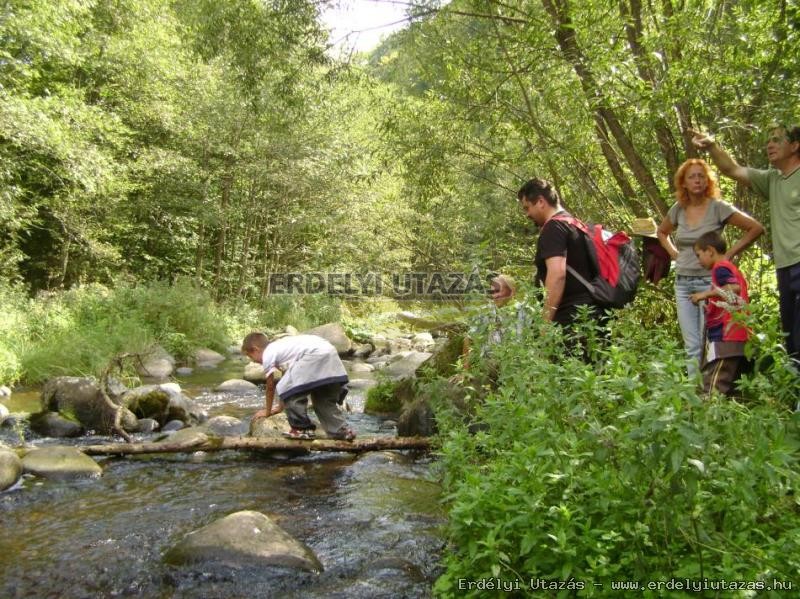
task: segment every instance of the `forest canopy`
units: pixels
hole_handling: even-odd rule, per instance
[[[110,0],[5,1],[0,24],[0,221],[5,232],[0,243],[0,275],[35,291],[126,277],[144,281],[189,275],[222,297],[264,298],[269,272],[356,268],[376,270],[493,268],[530,264],[530,228],[517,214],[513,196],[521,181],[535,174],[553,180],[574,212],[624,227],[633,215],[660,217],[671,203],[671,175],[682,160],[695,154],[686,130],[695,127],[713,131],[740,161],[764,167],[763,132],[770,121],[795,121],[800,88],[797,43],[800,22],[797,1],[613,2],[556,0],[420,2],[409,6],[409,25],[368,55],[334,59],[318,19],[319,3],[302,1]],[[724,195],[766,222],[762,204],[724,180]]]

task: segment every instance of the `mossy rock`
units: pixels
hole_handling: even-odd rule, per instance
[[[397,380],[386,380],[382,381],[368,390],[364,411],[371,414],[390,415],[399,413],[402,409],[404,404],[413,401],[415,392],[414,387],[414,379],[410,378],[404,378]]]
[[[464,344],[464,334],[452,334],[446,338],[445,342],[437,345],[433,352],[434,354],[428,363],[436,374],[446,378],[455,374],[457,370],[456,365],[463,354]]]
[[[170,396],[168,392],[158,387],[154,387],[141,394],[130,393],[125,398],[129,408],[138,418],[153,418],[163,423],[167,418]]]

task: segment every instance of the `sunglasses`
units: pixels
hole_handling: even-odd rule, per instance
[[[774,135],[767,138],[767,143],[781,143],[787,140],[787,138],[785,135],[777,136],[779,135]]]

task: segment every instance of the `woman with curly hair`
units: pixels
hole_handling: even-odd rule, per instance
[[[699,373],[704,325],[703,307],[691,303],[690,296],[694,293],[711,289],[711,278],[709,272],[702,267],[693,251],[694,245],[701,235],[710,231],[722,232],[727,223],[743,231],[739,239],[731,245],[724,258],[729,261],[747,248],[764,232],[764,228],[759,222],[732,205],[719,199],[719,190],[716,179],[705,160],[693,158],[685,161],[677,170],[674,177],[676,202],[670,209],[658,228],[657,235],[661,244],[675,262],[676,281],[675,290],[678,319],[686,352],[689,358],[688,369],[690,377]]]

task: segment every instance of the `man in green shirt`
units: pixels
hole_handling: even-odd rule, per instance
[[[713,161],[723,174],[749,186],[769,201],[774,260],[777,276],[782,327],[787,337],[786,346],[789,355],[800,360],[800,126],[777,125],[771,129],[766,147],[767,156],[772,168],[765,170],[751,168],[739,165],[730,155],[721,148],[711,136],[692,131],[694,145],[701,149],[708,150]]]

